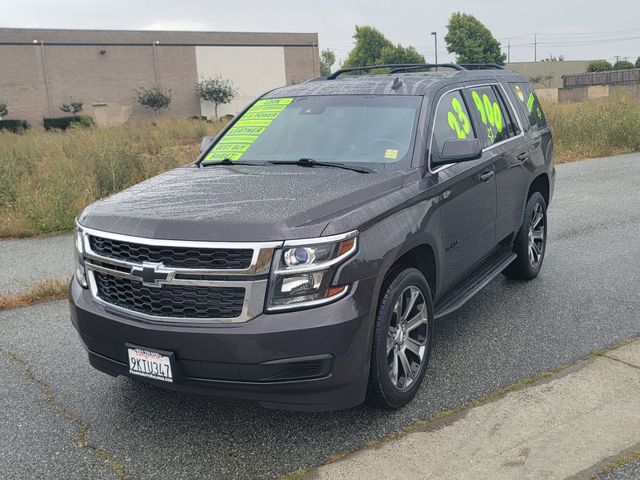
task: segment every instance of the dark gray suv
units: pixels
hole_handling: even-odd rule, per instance
[[[273,90],[254,102],[214,139],[204,139],[201,157],[193,164],[165,173],[87,207],[77,220],[77,267],[70,287],[71,316],[93,367],[112,375],[127,375],[168,388],[253,400],[271,408],[325,410],[353,407],[367,399],[386,409],[400,408],[413,398],[422,383],[431,350],[435,319],[455,311],[499,273],[525,281],[537,276],[543,263],[547,234],[547,210],[553,191],[555,175],[552,137],[536,94],[526,78],[495,65],[430,65],[391,65],[342,70],[328,77]]]

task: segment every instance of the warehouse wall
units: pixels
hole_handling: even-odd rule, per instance
[[[183,32],[99,31],[21,29],[0,29],[0,101],[8,103],[10,113],[6,118],[25,119],[35,126],[42,126],[42,117],[66,115],[57,106],[73,99],[85,102],[85,113],[92,115],[99,124],[108,125],[150,117],[154,114],[136,101],[136,88],[156,86],[156,73],[161,86],[173,90],[172,103],[164,115],[173,116],[209,115],[213,109],[208,105],[201,106],[195,92],[195,85],[199,78],[210,77],[220,74],[232,80],[240,92],[232,104],[221,109],[222,113],[235,113],[256,96],[277,86],[304,81],[319,74],[317,34],[276,33]]]

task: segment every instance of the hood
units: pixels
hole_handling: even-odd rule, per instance
[[[79,218],[80,225],[110,232],[150,238],[201,241],[267,241],[320,236],[331,219],[374,199],[401,188],[403,176],[401,172],[384,172],[365,174],[337,168],[324,167],[276,166],[217,166],[199,167],[191,166],[179,168],[150,179],[87,207]]]

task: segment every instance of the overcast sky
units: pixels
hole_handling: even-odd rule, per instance
[[[227,31],[264,31],[315,32],[319,33],[320,49],[329,48],[335,51],[339,59],[343,59],[353,45],[354,25],[372,25],[379,29],[393,42],[414,46],[432,62],[434,52],[432,31],[437,31],[439,38],[439,61],[454,60],[446,51],[444,40],[448,16],[453,12],[460,11],[476,15],[502,43],[505,54],[510,37],[512,61],[529,61],[534,59],[534,33],[538,34],[538,59],[562,55],[567,59],[584,59],[626,57],[633,61],[640,55],[640,3],[636,0],[534,0],[527,2],[512,0],[448,0],[438,1],[420,0],[370,1],[336,0],[243,0],[239,1],[157,0],[55,0],[45,1],[23,0],[18,1],[0,0],[0,27],[107,29],[137,29]]]

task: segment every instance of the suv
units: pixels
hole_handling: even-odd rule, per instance
[[[367,398],[383,408],[396,409],[408,403],[420,388],[430,356],[435,320],[456,310],[499,274],[528,281],[538,275],[545,255],[547,211],[554,187],[555,172],[552,137],[536,95],[526,77],[494,65],[389,65],[342,70],[325,77],[272,90],[246,108],[215,139],[205,138],[197,162],[165,173],[87,207],[77,219],[77,266],[70,288],[71,318],[94,367],[113,376],[126,375],[169,388],[257,401],[270,408],[324,410],[354,407]]]

